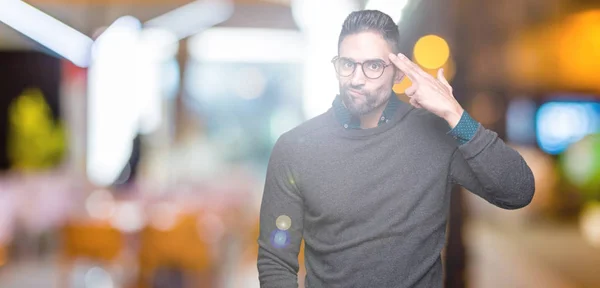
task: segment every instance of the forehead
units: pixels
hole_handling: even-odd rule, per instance
[[[357,61],[360,61],[370,59],[387,59],[392,50],[389,44],[380,34],[372,32],[363,32],[346,36],[340,44],[339,53],[339,57],[344,57],[351,58]]]

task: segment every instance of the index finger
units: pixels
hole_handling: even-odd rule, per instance
[[[399,53],[400,56],[395,55],[390,53],[389,57],[390,61],[399,69],[406,74],[409,79],[413,82],[419,78],[426,77],[421,73],[425,73],[418,66],[405,56]]]

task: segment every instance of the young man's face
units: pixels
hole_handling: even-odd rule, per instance
[[[393,66],[390,61],[388,55],[393,52],[390,45],[380,34],[373,32],[363,32],[346,36],[339,46],[339,60],[336,61],[338,71],[343,70],[347,72],[354,68],[354,72],[347,76],[338,76],[340,91],[341,96],[345,105],[352,114],[359,116],[369,113],[387,103],[391,94],[391,89],[395,83],[399,83],[404,75]],[[364,65],[356,64],[352,63],[364,63]]]

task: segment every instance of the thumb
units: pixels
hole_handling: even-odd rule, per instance
[[[442,82],[446,87],[452,91],[452,87],[451,86],[444,76],[443,71],[444,73],[444,69],[443,68],[439,68],[441,69],[438,69],[438,77],[437,75],[438,80]]]

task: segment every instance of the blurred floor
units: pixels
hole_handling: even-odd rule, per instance
[[[466,224],[464,237],[468,254],[467,281],[468,287],[479,288],[530,287],[558,288],[585,287],[600,287],[600,249],[592,247],[583,240],[575,224],[543,224],[523,226],[506,226],[493,224],[489,222],[472,220]],[[0,272],[0,287],[11,288],[58,287],[59,274],[58,261],[55,257],[39,261],[23,261],[22,263],[5,266]],[[259,288],[258,275],[255,265],[246,264],[238,267],[228,267],[224,276],[224,287],[231,288]],[[77,282],[75,274],[85,275],[84,269],[77,270],[69,280]],[[71,287],[86,287],[84,286],[72,285]]]
[[[0,272],[0,287],[7,288],[35,288],[39,287],[58,288],[59,274],[59,267],[56,260],[51,258],[41,261],[27,261],[19,264],[6,266]]]
[[[600,287],[600,249],[594,248],[584,241],[575,224],[544,224],[522,227],[504,227],[480,221],[470,221],[465,228],[465,242],[468,253],[468,279],[469,287],[477,288],[532,287],[557,288],[582,287]]]
[[[60,271],[57,258],[49,258],[42,261],[29,261],[18,264],[14,264],[4,268],[0,272],[0,287],[5,288],[60,288],[59,281]],[[233,277],[226,274],[223,288],[235,288],[239,287],[250,288],[259,288],[258,275],[255,266],[240,267]],[[101,287],[105,288],[107,287],[122,288],[117,285],[101,285],[98,280],[91,285],[86,285],[85,273],[91,266],[87,267],[81,266],[73,270],[69,280],[73,284],[65,287],[80,288],[94,287],[98,288]]]

